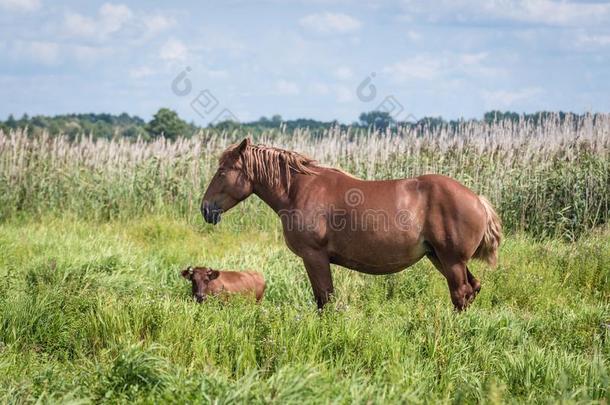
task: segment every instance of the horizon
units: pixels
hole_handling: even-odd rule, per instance
[[[4,97],[0,98],[0,117],[100,113],[119,115],[123,112],[148,121],[161,106],[174,110],[185,120],[201,126],[230,117],[245,123],[278,114],[287,121],[301,118],[346,123],[357,121],[360,113],[377,109],[386,110],[399,122],[425,117],[441,117],[446,120],[479,119],[491,109],[529,114],[541,111],[569,111],[578,114],[610,111],[610,72],[610,3],[541,0],[496,2],[473,0],[424,2],[419,0],[377,1],[364,5],[350,0],[281,3],[273,0],[250,2],[235,0],[216,5],[180,1],[167,7],[142,1],[95,1],[83,5],[74,0],[51,3],[47,0],[0,0],[0,82]]]
[[[605,112],[590,112],[578,113],[571,111],[544,111],[524,112],[491,110],[485,112],[479,117],[473,117],[467,118],[463,117],[453,118],[448,118],[440,116],[423,116],[418,118],[419,120],[432,119],[439,119],[447,123],[463,121],[485,121],[485,115],[489,113],[512,114],[517,114],[521,117],[528,117],[535,116],[539,114],[561,114],[579,116],[583,116],[589,114],[593,115],[604,114],[610,114]],[[363,124],[359,117],[350,121],[344,121],[334,120],[324,121],[309,117],[284,118],[279,114],[268,114],[259,117],[250,121],[240,121],[235,123],[242,125],[247,125],[258,124],[265,119],[271,122],[276,115],[280,117],[279,123],[289,123],[301,120],[310,120],[318,123],[327,124],[335,123],[338,125],[348,126],[355,125],[362,126]],[[90,115],[109,115],[113,117],[118,117],[123,114],[127,114],[130,118],[142,120],[145,124],[150,121],[154,117],[147,118],[123,111],[118,113],[98,112],[73,112],[62,114],[46,115],[42,114],[32,115],[25,113],[19,116],[10,113],[5,117],[0,117],[0,123],[5,122],[11,117],[17,121],[21,120],[26,114],[28,119],[38,116],[50,118],[56,118],[69,116]],[[203,128],[207,127],[207,124],[199,124],[195,122],[184,119],[188,124]],[[396,124],[407,123],[417,123],[406,121],[395,121]],[[180,119],[184,118],[177,114]]]

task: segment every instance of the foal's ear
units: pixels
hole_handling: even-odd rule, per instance
[[[181,276],[188,280],[192,280],[193,270],[192,266],[187,268],[181,272]]]
[[[210,269],[208,273],[209,280],[213,280],[219,277],[219,271]]]
[[[251,145],[252,142],[251,141],[250,137],[247,137],[240,143],[237,149],[238,153],[240,153],[244,152],[247,147]]]

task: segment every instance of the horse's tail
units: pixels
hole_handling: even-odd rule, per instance
[[[484,208],[486,219],[486,228],[482,239],[473,257],[485,261],[494,268],[497,263],[498,250],[502,237],[502,225],[499,217],[490,203],[484,196],[478,196],[479,200]]]

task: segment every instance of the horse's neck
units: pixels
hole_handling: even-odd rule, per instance
[[[283,187],[274,188],[264,184],[254,184],[254,193],[270,207],[276,212],[287,209],[290,203],[288,195]]]
[[[292,207],[295,190],[299,189],[299,180],[310,175],[293,173],[290,177],[290,184],[288,188],[286,185],[286,179],[283,174],[280,183],[283,186],[272,187],[263,182],[256,182],[254,185],[254,193],[260,198],[277,213],[283,210],[290,210]],[[288,193],[288,189],[290,189],[291,193]],[[322,168],[318,168],[317,170],[322,170]]]

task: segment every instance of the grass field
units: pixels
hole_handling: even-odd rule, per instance
[[[475,263],[472,271],[482,279],[483,290],[470,310],[458,315],[453,312],[443,277],[425,260],[396,276],[373,277],[334,267],[338,300],[320,316],[316,312],[302,263],[285,248],[277,226],[262,234],[256,227],[222,223],[216,228],[165,216],[150,216],[129,221],[91,222],[74,219],[11,220],[0,226],[0,403],[71,401],[216,402],[338,403],[427,402],[542,402],[564,400],[571,402],[610,402],[610,231],[599,232],[572,244],[557,241],[537,242],[526,236],[512,235],[502,247],[500,265],[495,271]],[[177,272],[188,264],[207,264],[223,269],[253,268],[264,272],[269,288],[261,306],[240,298],[225,304],[215,301],[196,306],[189,297],[190,288]]]
[[[204,132],[191,139],[146,142],[121,139],[94,141],[85,137],[72,141],[64,137],[30,137],[22,131],[0,134],[0,403],[96,402],[193,403],[525,403],[610,403],[610,114],[580,118],[552,116],[543,122],[464,123],[457,127],[402,129],[394,133],[354,132],[333,129],[317,135],[306,130],[265,132],[256,141],[295,150],[366,179],[401,178],[432,172],[450,175],[491,200],[502,219],[507,236],[501,247],[498,269],[492,270],[475,261],[470,269],[483,283],[482,292],[467,312],[455,314],[443,277],[425,260],[397,275],[373,277],[334,267],[336,299],[323,313],[318,315],[302,263],[284,244],[277,216],[254,196],[230,211],[218,226],[205,225],[198,211],[201,195],[216,167],[218,155],[228,145],[247,134]],[[243,299],[197,305],[189,298],[190,287],[178,271],[189,265],[207,265],[219,269],[255,269],[263,272],[267,280],[266,297],[260,306]]]

